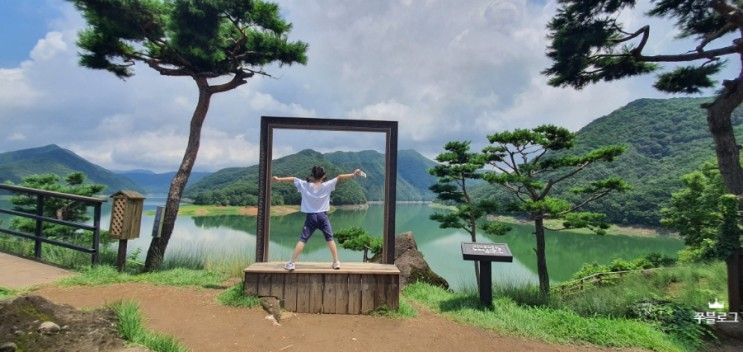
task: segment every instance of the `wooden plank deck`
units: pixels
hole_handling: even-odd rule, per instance
[[[273,296],[280,300],[284,309],[295,312],[343,314],[364,314],[379,308],[397,309],[399,304],[400,283],[400,270],[394,265],[371,263],[343,263],[342,268],[338,270],[330,269],[330,263],[297,263],[294,271],[290,272],[283,269],[284,262],[263,262],[253,264],[245,269],[245,294],[261,296]]]

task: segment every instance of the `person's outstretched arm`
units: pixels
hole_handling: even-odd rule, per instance
[[[351,179],[356,176],[360,176],[362,172],[360,169],[356,169],[351,173],[345,174],[341,174],[337,176],[338,180],[341,181]]]
[[[293,181],[295,177],[291,176],[283,177],[273,176],[272,179],[275,182],[293,182]]]

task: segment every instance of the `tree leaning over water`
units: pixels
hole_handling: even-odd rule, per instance
[[[491,144],[483,149],[484,160],[495,170],[486,172],[482,177],[490,183],[500,187],[512,195],[513,203],[508,207],[513,211],[525,213],[535,226],[537,267],[541,295],[549,295],[549,278],[546,257],[545,226],[544,219],[563,219],[563,228],[589,228],[599,234],[604,234],[608,225],[603,214],[581,211],[582,207],[605,196],[614,191],[623,192],[629,187],[620,177],[612,176],[570,189],[582,198],[578,201],[573,203],[567,200],[551,196],[552,192],[563,183],[585,170],[591,165],[598,162],[611,162],[625,151],[623,146],[604,146],[579,155],[566,153],[574,146],[575,134],[564,128],[548,125],[544,125],[531,129],[520,129],[496,133],[487,137]]]
[[[698,93],[703,89],[717,86],[711,78],[724,64],[723,57],[733,55],[739,61],[743,61],[743,4],[739,1],[715,0],[706,1],[690,0],[656,0],[647,15],[673,19],[681,37],[694,39],[697,45],[682,53],[649,55],[643,52],[650,38],[650,25],[626,30],[618,18],[621,11],[635,7],[636,0],[602,0],[594,1],[566,0],[561,2],[556,15],[548,24],[549,36],[551,40],[547,53],[553,64],[542,73],[550,76],[549,84],[556,86],[571,86],[579,89],[589,84],[601,81],[609,81],[652,72],[660,68],[659,63],[695,62],[660,74],[654,86],[661,91],[672,93]],[[731,120],[732,111],[743,102],[743,65],[737,76],[724,81],[714,100],[701,106],[707,111],[707,123],[715,144],[715,150],[719,169],[727,191],[739,197],[739,208],[743,210],[743,171],[740,162],[740,148],[735,137]],[[732,309],[741,309],[742,294],[740,285],[730,288],[735,297],[730,298]],[[736,273],[739,269],[736,254],[727,259],[729,273]],[[740,278],[731,278],[729,282],[734,282]]]
[[[151,271],[160,266],[175,223],[182,194],[191,172],[199,149],[201,130],[213,95],[234,89],[246,83],[248,79],[256,75],[270,76],[262,68],[268,64],[290,65],[296,63],[306,64],[307,44],[300,41],[290,42],[287,37],[292,25],[281,17],[278,5],[260,0],[70,0],[82,13],[89,26],[79,33],[78,45],[82,50],[79,63],[86,68],[106,70],[123,79],[133,76],[135,62],[143,63],[165,76],[192,77],[199,91],[198,102],[192,115],[187,146],[179,168],[171,183],[165,209],[162,236],[152,240],[147,254],[145,269]],[[227,82],[214,83],[209,80],[231,77]]]

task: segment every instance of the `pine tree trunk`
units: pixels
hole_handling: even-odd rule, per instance
[[[546,259],[545,231],[542,216],[538,216],[534,218],[535,228],[537,264],[538,275],[539,279],[540,293],[546,298],[549,294],[550,288],[549,277]]]
[[[152,271],[158,269],[162,263],[166,248],[173,231],[183,191],[189,178],[198,153],[202,126],[208,111],[211,95],[208,91],[208,87],[206,79],[198,78],[196,79],[199,89],[199,97],[197,105],[193,113],[190,126],[190,130],[188,142],[181,164],[171,183],[164,212],[163,224],[161,236],[152,239],[147,255],[145,263],[145,271]]]
[[[718,165],[722,178],[728,192],[738,195],[743,195],[743,170],[740,163],[740,150],[735,137],[731,119],[732,113],[743,101],[743,78],[740,77],[732,81],[725,81],[725,87],[712,103],[706,105],[708,126],[714,141]],[[741,311],[742,298],[741,296],[740,277],[733,277],[736,273],[732,270],[728,270],[729,294],[730,311]],[[728,269],[738,258],[727,258]],[[738,209],[743,210],[743,197]]]

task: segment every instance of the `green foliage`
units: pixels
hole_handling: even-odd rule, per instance
[[[116,314],[117,318],[117,328],[123,339],[131,343],[144,346],[149,350],[155,352],[188,352],[187,348],[179,343],[175,338],[151,331],[145,328],[140,310],[137,304],[132,301],[122,301],[112,305],[112,308]]]
[[[60,280],[60,285],[65,286],[91,286],[121,283],[141,282],[159,285],[182,286],[220,287],[227,276],[216,272],[201,270],[185,269],[181,268],[137,274],[119,273],[114,267],[103,265],[90,267],[83,270],[77,275]]]
[[[644,257],[631,260],[627,260],[619,258],[616,258],[611,261],[609,265],[602,265],[594,262],[586,263],[573,275],[573,279],[580,279],[595,274],[600,273],[624,271],[656,268],[676,264],[676,258],[666,256],[656,252],[651,252]]]
[[[368,253],[371,252],[373,257],[382,253],[382,238],[378,236],[372,236],[362,228],[357,226],[353,226],[339,230],[334,235],[339,244],[344,248],[356,251],[363,251],[363,262],[369,262],[371,258]]]
[[[358,178],[340,183],[331,197],[334,204],[360,204],[370,200],[384,200],[384,155],[375,151],[345,152],[335,152],[323,154],[310,150],[303,150],[296,154],[274,160],[272,166],[275,175],[292,175],[302,178],[306,177],[314,164],[324,166],[329,177],[359,168],[367,172],[368,178]],[[206,177],[187,189],[184,195],[193,199],[196,204],[241,205],[257,205],[258,165],[245,168],[226,168]],[[396,188],[398,201],[416,201],[433,199],[433,193],[427,189],[436,179],[427,173],[427,169],[436,164],[432,161],[427,159],[414,150],[403,150],[398,153],[398,175]],[[290,204],[299,204],[301,198],[292,185],[286,184],[273,184],[272,205]]]
[[[568,309],[544,307],[532,307],[519,305],[509,298],[495,298],[493,311],[480,308],[478,296],[473,293],[456,293],[423,283],[413,283],[403,290],[404,296],[432,310],[461,323],[494,330],[500,333],[538,339],[555,343],[587,343],[600,346],[621,347],[636,347],[660,351],[684,351],[683,346],[672,337],[659,330],[654,324],[622,318],[588,317],[581,316]]]
[[[244,291],[244,282],[240,282],[240,283],[233,286],[221,293],[217,297],[217,301],[221,304],[232,307],[236,307],[249,308],[256,307],[260,305],[260,299],[255,296],[246,295]]]
[[[581,196],[576,202],[554,196],[555,190],[562,183],[573,178],[595,163],[613,161],[624,152],[625,147],[617,145],[606,145],[580,153],[568,153],[575,145],[576,135],[564,128],[551,125],[543,125],[532,129],[520,129],[496,133],[488,136],[490,145],[484,148],[478,159],[490,165],[493,171],[487,171],[481,177],[510,195],[508,209],[523,214],[535,223],[537,267],[541,291],[544,296],[549,295],[549,281],[544,242],[544,219],[566,219],[563,223],[565,228],[588,228],[599,234],[605,234],[605,230],[609,227],[604,215],[583,211],[578,212],[583,206],[606,196],[612,192],[623,192],[630,188],[620,177],[612,176],[597,180],[591,180],[573,188],[573,193]]]
[[[98,184],[85,183],[85,175],[78,172],[67,175],[63,180],[55,174],[32,175],[24,178],[20,186],[31,188],[84,196],[93,196],[101,192],[105,186]],[[57,219],[79,223],[84,223],[90,219],[87,212],[88,208],[86,204],[72,200],[49,197],[44,198],[43,212],[44,216]],[[70,243],[83,244],[89,247],[92,242],[92,232],[77,229],[64,225],[45,222],[42,229],[44,235],[49,238],[57,239]],[[32,214],[36,214],[36,196],[23,194],[19,194],[10,198],[15,210]],[[17,217],[10,220],[10,227],[25,233],[34,233],[36,226],[36,221],[28,218]],[[107,233],[101,235],[104,245],[107,241]]]
[[[84,159],[71,151],[53,144],[40,147],[0,153],[0,183],[7,182],[20,183],[26,177],[38,174],[54,174],[61,177],[77,172],[82,173],[93,183],[106,185],[105,190],[110,193],[123,189],[137,189],[137,185],[127,178],[113,173]]]
[[[282,19],[278,5],[258,0],[232,1],[139,1],[117,0],[108,1],[70,0],[82,13],[89,26],[79,33],[78,45],[82,50],[80,64],[89,68],[107,70],[122,78],[133,75],[131,62],[140,60],[164,75],[202,77],[207,78],[234,74],[238,77],[248,77],[261,70],[255,68],[275,62],[281,64],[306,63],[306,43],[288,41],[287,37],[292,25]]]
[[[693,66],[687,66],[676,68],[675,70],[659,75],[658,80],[654,85],[655,89],[671,93],[682,92],[687,94],[700,93],[702,88],[708,88],[713,87],[715,83],[710,77],[721,69],[722,63],[709,64],[711,65]]]
[[[707,304],[715,299],[726,300],[727,296],[726,289],[727,278],[724,264],[719,262],[701,264],[672,266],[649,271],[628,273],[610,284],[591,286],[576,293],[561,295],[553,295],[550,303],[553,307],[570,309],[583,316],[591,316],[632,317],[631,307],[638,302],[649,299],[667,300],[700,311],[707,310]]]
[[[486,215],[496,213],[496,204],[493,200],[483,199],[475,200],[468,194],[468,183],[482,179],[482,169],[486,163],[482,154],[470,152],[470,142],[454,141],[447,143],[444,148],[444,152],[440,153],[436,158],[439,163],[428,171],[438,178],[438,182],[430,187],[440,201],[452,206],[451,211],[434,213],[430,218],[439,223],[441,228],[455,228],[464,230],[470,234],[472,241],[476,241],[477,229],[479,228],[493,235],[501,235],[511,230],[509,226],[501,224],[491,224],[495,221],[483,221]]]
[[[682,261],[701,261],[727,258],[734,249],[739,247],[741,235],[737,210],[738,200],[734,195],[725,194],[724,187],[719,171],[713,163],[706,163],[698,170],[683,176],[682,181],[685,187],[672,194],[670,205],[661,210],[663,216],[662,224],[677,231],[684,240],[687,247],[680,255]]]
[[[681,179],[683,175],[697,170],[702,163],[714,157],[714,151],[709,148],[712,143],[706,124],[706,113],[699,105],[709,102],[709,98],[675,98],[671,99],[642,99],[634,101],[608,115],[595,120],[576,133],[574,152],[581,153],[606,145],[621,144],[627,147],[626,154],[610,163],[598,163],[556,188],[554,195],[575,202],[582,196],[571,191],[593,180],[613,175],[619,176],[633,187],[625,192],[614,192],[583,207],[585,211],[605,213],[607,222],[623,224],[638,224],[655,227],[660,226],[661,208],[669,203],[672,192],[684,186]],[[472,192],[476,198],[496,199],[504,204],[511,202],[511,197],[505,190],[479,185]],[[732,121],[737,135],[743,138],[743,128],[740,110],[735,110]]]
[[[685,54],[646,56],[643,52],[651,32],[650,26],[626,29],[617,18],[620,12],[636,5],[635,0],[597,1],[568,0],[561,2],[556,14],[548,24],[550,43],[547,53],[553,64],[542,72],[550,77],[549,84],[556,86],[570,86],[581,89],[586,85],[600,81],[609,81],[652,72],[660,67],[656,62],[679,62],[707,59],[708,63],[697,66],[680,67],[671,72],[660,74],[654,86],[663,91],[678,93],[695,93],[714,84],[710,76],[720,70],[721,63],[715,61],[721,56],[736,52],[735,45],[716,52],[705,51],[705,46],[715,39],[738,28],[733,17],[727,15],[726,9],[715,8],[714,2],[700,2],[692,0],[671,0],[655,1],[648,14],[652,16],[672,18],[676,20],[676,26],[684,37],[693,36],[700,43]]]
[[[668,301],[648,299],[637,302],[630,307],[631,315],[636,318],[641,320],[658,323],[662,331],[676,337],[686,345],[695,349],[700,348],[704,343],[703,337],[714,337],[708,328],[694,319],[694,311],[686,306]]]

